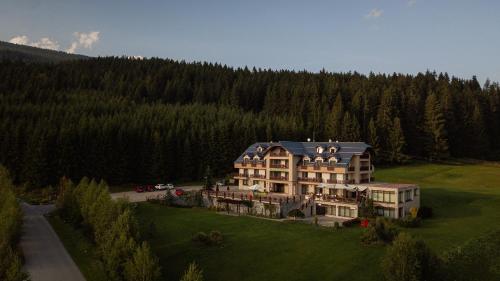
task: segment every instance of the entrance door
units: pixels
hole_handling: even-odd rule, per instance
[[[275,183],[274,185],[273,183],[273,192],[278,193],[283,193],[285,192],[284,188],[284,184]]]
[[[316,215],[325,215],[326,213],[326,208],[323,206],[316,205]]]

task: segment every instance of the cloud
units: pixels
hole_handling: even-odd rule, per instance
[[[413,7],[417,2],[417,0],[409,0],[407,3],[407,4],[409,7]]]
[[[376,8],[374,8],[366,15],[365,16],[366,19],[376,19],[381,17],[383,13],[383,10]]]
[[[20,36],[16,36],[10,39],[9,42],[15,44],[27,45],[29,41],[29,39],[26,35],[22,35]]]
[[[38,41],[30,43],[31,46],[46,49],[55,50],[59,50],[59,45],[57,41],[54,41],[47,37],[43,37]]]
[[[100,33],[99,31],[92,31],[87,33],[79,32],[74,32],[73,34],[75,38],[76,36],[76,40],[73,41],[68,49],[66,49],[66,52],[71,53],[73,53],[79,48],[91,49],[93,45],[99,41],[99,37]]]
[[[58,42],[47,37],[44,37],[37,41],[31,42],[30,41],[29,37],[25,35],[19,35],[21,36],[16,36],[10,39],[9,42],[11,43],[25,45],[41,48],[54,50],[58,50],[59,46]]]
[[[99,41],[100,31],[92,31],[87,33],[81,32],[74,32],[73,35],[74,38],[69,47],[65,51],[69,53],[75,53],[77,49],[81,48],[86,49],[90,49]],[[31,41],[29,37],[25,35],[19,35],[13,37],[8,41],[11,43],[25,45],[46,49],[56,50],[60,50],[60,46],[58,42],[48,37],[44,37],[37,41]]]

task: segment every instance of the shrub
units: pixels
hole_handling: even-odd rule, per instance
[[[342,226],[347,227],[351,227],[355,225],[358,225],[360,223],[360,219],[358,218],[355,218],[342,222]]]
[[[361,239],[362,242],[368,244],[378,243],[379,242],[388,243],[392,242],[397,235],[399,231],[398,230],[392,221],[386,218],[382,217],[377,217],[375,224],[370,224],[366,231],[362,234]]]
[[[411,228],[419,227],[421,224],[421,218],[419,217],[414,217],[411,215],[409,215],[404,218],[397,221],[397,224],[402,227]]]
[[[218,245],[222,244],[223,240],[223,237],[221,232],[216,230],[214,230],[210,232],[209,236],[209,240],[211,245]]]
[[[433,209],[431,207],[423,206],[419,208],[417,213],[417,217],[419,217],[423,219],[429,218],[433,217]]]
[[[222,244],[223,240],[223,236],[221,232],[220,231],[212,230],[208,235],[204,232],[199,232],[194,235],[192,239],[192,241],[200,243],[207,246],[218,245]]]
[[[301,210],[297,209],[294,209],[290,211],[289,210],[288,215],[289,217],[300,218],[304,218],[305,216],[303,212]]]
[[[340,225],[338,221],[335,221],[334,224],[333,228],[334,226],[334,229],[340,229]]]
[[[423,280],[429,281],[434,280],[443,280],[440,277],[440,260],[430,250],[423,241],[413,239],[409,234],[401,233],[396,238],[392,246],[388,248],[382,261],[382,268],[385,279],[389,281],[410,280],[414,281]]]

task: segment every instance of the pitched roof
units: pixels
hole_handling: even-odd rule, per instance
[[[333,156],[340,160],[336,165],[343,166],[347,166],[349,163],[353,155],[359,155],[364,153],[368,149],[372,147],[364,142],[305,142],[283,141],[277,142],[258,142],[251,145],[236,159],[235,163],[240,163],[243,161],[243,157],[248,154],[253,155],[257,154],[257,147],[261,146],[266,150],[265,151],[274,147],[282,147],[290,153],[299,156],[308,156],[313,158],[319,156],[326,158]],[[315,149],[319,146],[323,147],[324,152],[319,155]],[[327,150],[331,147],[336,147],[336,152],[331,153]]]

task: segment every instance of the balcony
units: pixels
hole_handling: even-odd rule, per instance
[[[276,153],[271,153],[270,156],[273,157],[287,157],[288,155],[288,153],[286,152],[274,152]]]
[[[329,179],[328,178],[327,183],[331,184],[335,184],[340,183],[336,180],[338,179]]]
[[[370,155],[368,154],[363,154],[365,155],[361,155],[360,158],[361,159],[370,159]]]
[[[355,171],[355,167],[350,167],[349,166],[348,171],[353,172],[351,171]]]
[[[369,171],[370,170],[370,166],[361,166],[360,169],[360,171]]]
[[[284,164],[270,164],[270,168],[277,168],[284,169],[288,169],[288,165]]]
[[[314,194],[314,199],[318,201],[328,202],[337,203],[344,203],[356,205],[358,204],[356,198],[349,198],[341,197],[334,195],[320,194],[316,194],[315,196]]]
[[[244,174],[240,173],[239,174],[237,173],[233,175],[235,176],[234,177],[244,178],[248,178],[249,176],[250,175],[246,174],[242,173]]]
[[[298,181],[309,182],[317,183],[321,183],[324,181],[320,178],[312,178],[302,177],[298,177],[297,179]]]
[[[250,175],[250,178],[252,178],[265,179],[266,177],[265,175],[259,174],[254,174]]]
[[[272,174],[269,178],[270,180],[274,180],[287,181],[288,179],[288,177],[286,176],[274,176]]]

